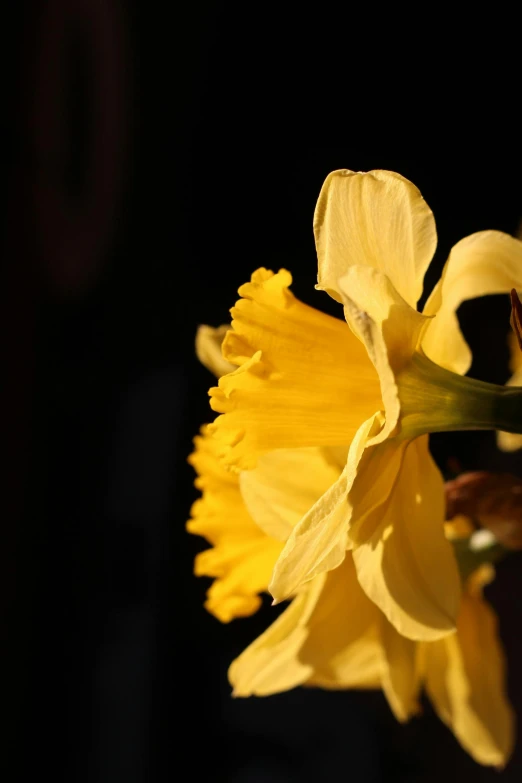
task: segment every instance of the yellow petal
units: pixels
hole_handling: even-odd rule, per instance
[[[359,587],[351,557],[347,557],[344,563],[326,577],[320,576],[310,582],[272,626],[248,648],[230,667],[229,677],[236,696],[265,695],[282,691],[303,684],[335,689],[352,688],[380,688],[382,669],[382,648],[379,632],[379,612]]]
[[[346,318],[352,329],[365,344],[369,355],[377,370],[386,414],[386,424],[373,442],[382,441],[393,431],[398,421],[401,408],[396,380],[401,371],[409,365],[429,320],[414,309],[402,298],[386,275],[376,269],[358,266],[353,266],[344,277],[340,279],[338,288],[344,304]]]
[[[246,649],[230,666],[228,676],[233,689],[233,696],[245,697],[251,695],[264,696],[287,690],[305,682],[313,672],[312,665],[299,661],[299,652],[308,634],[307,623],[321,593],[325,577],[320,577],[294,599],[290,605],[267,630]]]
[[[351,444],[347,463],[338,480],[333,484],[294,528],[275,566],[269,589],[277,603],[293,594],[304,584],[319,574],[334,569],[343,562],[348,544],[348,532],[352,510],[352,506],[348,503],[348,495],[356,474],[359,461],[369,438],[382,427],[382,416],[377,414],[362,425]]]
[[[378,416],[365,423],[352,443],[346,468],[337,481],[294,528],[275,566],[269,588],[276,601],[284,600],[317,575],[338,567],[343,561],[348,547],[354,547],[354,558],[361,586],[401,634],[412,639],[436,639],[454,631],[460,595],[460,580],[453,551],[444,534],[444,494],[442,478],[429,454],[426,436],[412,442],[391,440],[366,448],[379,421]]]
[[[238,479],[235,474],[225,469],[219,459],[219,444],[213,439],[209,430],[209,425],[205,425],[200,429],[200,434],[194,438],[195,449],[189,456],[187,461],[193,466],[197,474],[195,484],[198,489],[212,489],[222,491],[226,488],[231,489],[237,496]]]
[[[198,473],[196,484],[202,491],[202,497],[193,504],[191,511],[191,519],[187,524],[188,531],[205,537],[214,547],[196,556],[195,575],[211,576],[215,579],[207,594],[206,608],[224,623],[235,617],[249,615],[256,611],[260,604],[259,593],[266,591],[273,567],[282,547],[281,543],[268,537],[252,520],[241,498],[238,476],[224,469],[217,456],[217,445],[206,428],[202,428],[202,435],[195,439],[195,450],[189,459]]]
[[[314,218],[314,231],[319,262],[318,287],[325,290],[338,301],[343,301],[338,282],[354,265],[373,267],[386,275],[406,302],[414,308],[422,292],[424,274],[433,256],[437,240],[433,215],[417,188],[408,180],[393,172],[376,170],[366,173],[339,170],[331,173],[324,183],[318,200]]]
[[[399,721],[404,722],[420,711],[419,698],[421,683],[417,666],[417,643],[400,635],[380,612],[380,639],[383,649],[383,668],[381,676],[382,687],[392,710]]]
[[[221,621],[226,623],[237,617],[249,616],[257,610],[261,603],[259,594],[266,591],[273,567],[281,549],[281,543],[262,535],[248,539],[233,540],[235,539],[222,540],[220,544],[204,551],[196,556],[194,570],[195,576],[211,576],[215,580],[207,592],[205,608]]]
[[[352,558],[349,554],[341,566],[328,574],[320,597],[308,623],[309,634],[299,653],[301,663],[308,664],[314,670],[306,684],[335,689],[354,688],[380,688],[383,662],[382,646],[379,634],[379,611],[368,599],[358,584]]]
[[[489,294],[509,293],[512,288],[522,288],[522,242],[498,231],[486,231],[474,234],[462,240],[453,247],[439,282],[435,287],[426,304],[423,314],[436,316],[428,326],[422,340],[422,347],[431,360],[446,368],[462,374],[466,373],[471,363],[471,353],[460,330],[456,312],[461,303],[469,299]]]
[[[218,378],[236,369],[235,365],[225,359],[222,354],[222,344],[225,336],[230,327],[229,325],[223,325],[216,328],[206,325],[200,325],[197,331],[195,345],[197,358],[204,366]]]
[[[522,386],[522,352],[519,347],[518,340],[515,334],[512,331],[509,335],[510,363],[510,368],[512,375],[506,385],[511,386]],[[501,450],[509,452],[522,448],[522,435],[514,433],[502,432],[497,432],[497,444]]]
[[[343,446],[349,443],[360,424],[381,406],[378,378],[365,350],[345,322],[326,315],[299,302],[288,289],[292,277],[284,269],[275,275],[267,270],[259,270],[252,275],[252,281],[240,288],[241,299],[232,310],[232,330],[227,333],[223,350],[226,359],[241,366],[235,371],[221,378],[218,387],[210,390],[212,408],[221,414],[211,427],[222,448],[222,457],[227,464],[242,469],[253,469],[260,454],[276,449],[315,446]]]
[[[440,641],[424,645],[424,660],[427,692],[440,718],[447,724],[466,751],[479,763],[501,767],[505,765],[513,749],[514,735],[514,716],[506,695],[504,655],[498,638],[496,617],[484,600],[476,596],[464,595],[457,625],[457,634]]]
[[[444,534],[444,492],[442,478],[428,451],[427,436],[408,443],[391,440],[368,449],[363,458],[349,498],[354,510],[349,534],[354,546],[353,555],[361,586],[401,634],[412,639],[437,639],[454,631],[460,596],[460,580],[453,551]]]
[[[326,459],[324,450],[317,448],[304,448],[302,449],[282,449],[260,456],[256,469],[249,471],[243,471],[240,476],[241,494],[251,517],[266,534],[285,542],[293,528],[323,494],[339,477],[340,469]]]
[[[332,689],[365,688],[383,688],[398,719],[406,720],[418,710],[417,698],[419,685],[415,662],[415,643],[400,637],[364,593],[358,583],[352,557],[348,555],[340,567],[310,582],[277,621],[234,662],[228,673],[236,696],[265,695],[286,690],[300,684]]]

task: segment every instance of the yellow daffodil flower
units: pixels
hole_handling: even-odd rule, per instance
[[[350,552],[339,567],[308,582],[275,622],[233,662],[228,673],[236,697],[270,695],[301,685],[338,689],[382,689],[397,719],[404,722],[419,711],[419,692],[424,685],[439,715],[468,752],[480,763],[503,766],[512,748],[513,716],[505,695],[504,663],[493,613],[481,597],[481,586],[491,574],[477,569],[467,581],[458,616],[456,634],[435,642],[419,643],[401,637],[359,585],[352,556]],[[335,450],[315,448],[283,449],[260,456],[256,469],[238,474],[224,470],[216,452],[216,440],[204,428],[191,460],[197,471],[202,498],[194,503],[189,531],[205,536],[214,546],[196,558],[196,573],[216,577],[208,593],[206,608],[223,621],[255,612],[260,602],[259,593],[267,590],[271,571],[287,537],[302,515],[339,476],[342,466]],[[459,536],[469,536],[469,526],[463,521],[452,526]]]
[[[461,241],[452,250],[441,279],[430,296],[422,314],[416,311],[424,274],[436,247],[434,216],[415,186],[397,174],[380,170],[364,174],[338,170],[328,177],[319,196],[314,225],[319,264],[318,285],[343,304],[347,324],[300,303],[289,291],[290,273],[258,270],[239,291],[242,298],[232,310],[232,327],[225,336],[222,356],[238,368],[223,377],[211,392],[211,405],[220,415],[210,427],[222,464],[234,470],[253,470],[261,455],[282,448],[350,446],[347,462],[339,477],[293,529],[274,568],[270,590],[277,602],[297,593],[306,583],[339,566],[351,549],[359,583],[368,596],[402,635],[419,640],[437,640],[454,631],[460,602],[460,582],[454,554],[443,533],[444,504],[442,479],[428,451],[427,433],[446,430],[488,428],[522,432],[521,391],[462,378],[472,358],[456,319],[456,310],[464,299],[510,290],[522,281],[522,243],[497,231],[481,232]]]

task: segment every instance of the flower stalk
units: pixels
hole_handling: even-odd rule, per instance
[[[398,375],[396,379],[402,414],[398,437],[402,439],[416,437],[427,433],[466,430],[500,430],[513,433],[522,433],[522,387],[507,387],[481,381],[454,373],[432,362],[424,353],[416,352],[409,363]]]

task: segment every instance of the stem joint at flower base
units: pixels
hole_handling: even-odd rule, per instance
[[[464,430],[501,430],[513,433],[522,433],[522,388],[501,386],[466,377],[450,371],[434,363],[424,353],[416,352],[406,367],[397,375],[396,380],[402,415],[398,437],[402,439],[417,437],[427,433]]]

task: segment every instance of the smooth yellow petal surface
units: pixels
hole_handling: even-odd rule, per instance
[[[252,695],[265,696],[290,689],[305,682],[313,674],[313,667],[308,663],[304,663],[299,660],[299,652],[308,635],[307,624],[323,589],[325,577],[321,576],[292,601],[290,605],[267,630],[250,645],[229,667],[229,680],[233,688],[233,695],[243,697]]]
[[[269,629],[242,653],[229,669],[229,679],[234,688],[234,695],[242,696],[271,694],[303,684],[335,689],[352,688],[380,688],[383,666],[382,647],[379,634],[379,612],[364,594],[358,584],[352,560],[349,556],[339,568],[310,582]]]
[[[314,219],[314,231],[319,262],[318,287],[327,291],[338,301],[343,301],[338,282],[354,265],[373,267],[386,275],[406,302],[414,308],[422,292],[424,274],[433,256],[437,241],[435,222],[431,211],[418,190],[412,183],[394,172],[377,170],[366,173],[339,170],[331,173],[323,185],[317,204]]]
[[[209,576],[215,579],[207,594],[206,608],[223,622],[228,622],[235,617],[250,615],[260,607],[259,593],[266,591],[273,567],[282,547],[280,542],[267,536],[252,520],[242,500],[237,475],[223,469],[216,454],[216,444],[208,432],[208,428],[203,428],[201,436],[195,438],[195,452],[188,458],[198,474],[195,484],[202,491],[202,497],[194,503],[191,512],[192,519],[187,523],[188,531],[206,538],[214,546],[196,556],[195,574]]]
[[[229,676],[235,695],[242,696],[271,694],[300,685],[317,686],[330,689],[367,688],[383,688],[392,709],[399,720],[406,720],[418,711],[417,699],[420,683],[416,669],[414,643],[399,636],[361,589],[357,579],[352,557],[348,555],[340,567],[311,581],[272,626],[248,648],[230,667]]]
[[[222,352],[222,345],[226,334],[230,327],[229,325],[224,325],[215,328],[207,325],[200,325],[197,331],[195,345],[197,358],[204,366],[218,378],[226,374],[235,370],[236,366],[224,358]]]
[[[305,448],[301,449],[282,449],[260,456],[256,469],[249,471],[243,471],[240,475],[240,483],[242,498],[253,520],[266,534],[282,541],[286,541],[295,525],[338,478],[340,473],[339,467],[327,460],[324,450],[317,448]]]
[[[351,444],[346,466],[337,481],[332,485],[294,528],[275,566],[269,589],[274,598],[278,602],[287,598],[298,590],[304,584],[319,574],[332,570],[343,562],[349,542],[348,533],[352,511],[352,507],[348,501],[348,495],[356,474],[357,468],[368,439],[381,429],[383,420],[381,414],[377,414],[362,425]]]
[[[237,370],[221,378],[218,386],[210,391],[212,408],[222,414],[211,427],[222,448],[222,457],[226,464],[242,469],[253,469],[260,454],[276,449],[315,446],[336,446],[348,444],[362,422],[381,407],[378,377],[364,349],[345,322],[326,315],[298,301],[287,288],[291,282],[291,275],[283,270],[277,274],[261,269],[253,274],[252,281],[239,289],[241,299],[232,310],[232,330],[227,333],[223,348],[225,359],[240,366]]]
[[[510,368],[512,375],[506,385],[511,386],[522,386],[522,352],[519,346],[517,338],[512,331],[509,335],[510,363]],[[510,452],[522,448],[522,435],[514,433],[502,432],[497,432],[497,442],[500,449]]]
[[[480,763],[500,767],[504,766],[512,751],[514,739],[514,715],[506,696],[504,655],[498,637],[496,616],[481,596],[467,594],[463,598],[458,619],[457,634],[431,644],[423,645],[423,654],[427,692],[440,718],[447,724],[466,751]]]
[[[471,363],[471,353],[460,330],[456,312],[461,303],[467,300],[489,294],[509,293],[512,288],[522,288],[522,242],[499,231],[487,231],[474,234],[458,242],[452,249],[441,278],[429,298],[424,309],[424,314],[436,316],[427,328],[421,345],[430,359],[446,368],[462,374],[466,373]]]
[[[387,441],[367,450],[362,459],[349,499],[354,509],[349,534],[353,544],[353,555],[361,586],[401,634],[412,639],[433,640],[454,632],[460,597],[460,579],[453,551],[444,534],[444,492],[442,478],[428,451],[427,436],[408,442]]]
[[[383,669],[381,676],[382,689],[395,716],[399,721],[404,722],[420,711],[419,698],[421,686],[420,673],[417,666],[417,643],[400,635],[380,612],[380,639],[382,646]]]
[[[299,653],[299,660],[313,667],[313,673],[306,684],[335,689],[350,688],[374,688],[380,686],[382,671],[382,647],[379,635],[379,611],[369,600],[359,586],[351,556],[347,556],[341,566],[328,574],[320,597],[308,623],[309,633]]]

